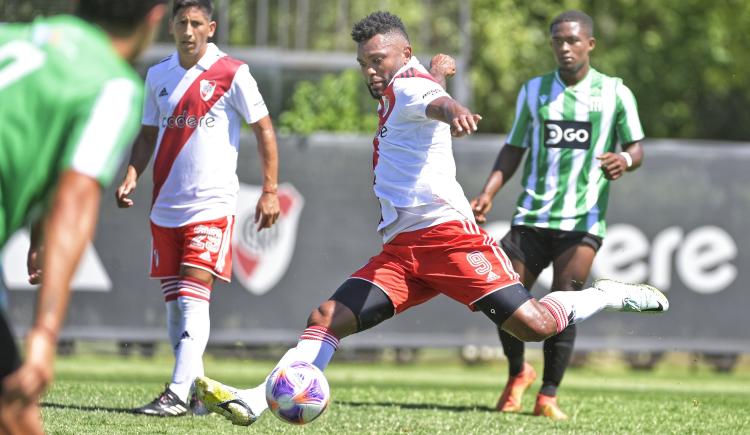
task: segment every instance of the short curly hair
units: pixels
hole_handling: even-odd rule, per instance
[[[592,38],[594,35],[594,26],[593,19],[587,14],[578,10],[568,10],[555,17],[551,23],[549,30],[552,31],[554,26],[566,22],[577,22]]]
[[[351,34],[353,40],[358,43],[362,43],[370,39],[374,36],[380,34],[384,35],[390,33],[399,33],[409,42],[409,38],[403,23],[399,17],[388,12],[378,11],[372,13],[355,24],[354,25]]]

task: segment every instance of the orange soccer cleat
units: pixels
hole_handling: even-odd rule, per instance
[[[533,367],[529,363],[524,363],[522,371],[517,375],[509,378],[496,406],[496,410],[502,412],[520,412],[521,408],[521,400],[524,393],[536,379],[537,375]]]
[[[548,396],[541,394],[537,394],[536,404],[534,410],[534,415],[547,417],[553,420],[567,420],[568,416],[562,411],[557,403],[556,397],[552,396]]]

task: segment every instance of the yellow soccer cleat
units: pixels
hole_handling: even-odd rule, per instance
[[[245,401],[241,399],[236,389],[206,377],[198,377],[195,381],[195,390],[198,397],[204,404],[207,409],[228,419],[235,425],[248,426],[252,424],[257,420],[258,416]]]
[[[502,412],[521,412],[521,401],[524,393],[536,379],[537,375],[533,367],[525,362],[522,371],[517,375],[509,378],[496,406],[496,410]]]
[[[557,421],[567,420],[568,416],[562,411],[557,403],[556,397],[548,396],[542,394],[538,394],[534,410],[534,416],[544,416]]]

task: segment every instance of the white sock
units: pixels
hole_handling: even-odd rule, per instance
[[[173,355],[182,333],[182,313],[176,299],[179,288],[179,279],[167,279],[161,281],[161,287],[165,298],[166,316],[166,321],[169,339],[172,347]]]
[[[182,400],[187,403],[193,382],[196,377],[204,375],[204,370],[202,357],[208,341],[210,330],[209,301],[181,295],[177,300],[182,313],[183,320],[179,342],[175,349],[175,364],[171,383],[169,387]]]
[[[305,361],[314,365],[322,371],[324,371],[338,348],[339,342],[338,338],[333,335],[328,328],[312,326],[304,330],[296,347],[297,355],[297,360]]]
[[[165,302],[167,317],[166,319],[169,338],[172,348],[173,355],[175,353],[177,345],[178,345],[182,331],[181,325],[182,323],[182,313],[177,300],[173,300]]]
[[[558,334],[570,324],[576,324],[583,321],[606,308],[611,304],[605,293],[595,288],[589,288],[579,291],[553,291],[538,301],[547,308],[556,320]]]
[[[301,335],[296,347],[289,349],[282,357],[277,364],[276,367],[287,365],[295,361],[304,361],[313,364],[323,372],[326,368],[338,347],[339,341],[331,332],[328,328],[313,326],[306,329]],[[265,387],[266,381],[253,388],[237,391],[240,398],[246,402],[257,415],[268,407],[265,398]]]

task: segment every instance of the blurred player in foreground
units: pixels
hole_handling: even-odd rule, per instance
[[[267,108],[247,65],[226,55],[207,40],[215,34],[216,22],[212,20],[213,6],[211,0],[175,0],[170,25],[177,51],[149,69],[146,80],[146,92],[141,132],[133,149],[126,175],[116,193],[118,205],[125,208],[134,205],[129,196],[135,189],[138,177],[143,173],[155,151],[153,196],[150,216],[152,237],[151,278],[160,280],[166,307],[168,333],[175,357],[172,381],[152,402],[134,410],[139,413],[160,416],[178,416],[187,414],[193,380],[204,373],[202,357],[208,341],[210,329],[209,303],[215,278],[230,282],[232,266],[232,236],[239,184],[237,173],[240,128],[243,121],[251,125],[256,137],[262,162],[263,178],[262,194],[256,206],[258,229],[269,228],[278,218],[280,209],[277,194],[277,143]],[[193,410],[200,412],[200,405],[194,402]]]
[[[102,188],[110,183],[119,165],[122,154],[137,132],[143,89],[141,80],[129,64],[148,46],[166,9],[163,0],[125,0],[114,2],[99,0],[80,0],[76,16],[61,16],[37,20],[31,24],[10,24],[0,26],[0,208],[0,247],[18,229],[28,222],[36,221],[29,253],[30,282],[42,282],[38,294],[34,321],[26,339],[26,355],[22,364],[8,323],[0,311],[0,433],[34,434],[43,432],[38,406],[39,398],[51,381],[56,343],[68,304],[71,278],[85,247],[94,234]]]
[[[644,138],[634,96],[619,78],[606,76],[591,68],[589,54],[595,46],[592,18],[580,11],[567,11],[556,17],[550,27],[551,45],[558,63],[558,70],[529,80],[520,90],[514,125],[482,191],[471,203],[477,222],[484,223],[497,191],[514,175],[526,151],[530,149],[522,181],[524,189],[518,201],[511,229],[501,242],[524,286],[530,290],[543,269],[552,263],[554,274],[551,291],[572,291],[582,289],[588,278],[594,258],[605,236],[609,183],[640,166],[644,154],[640,142]],[[544,371],[542,387],[537,397],[534,414],[561,420],[568,418],[557,403],[556,394],[572,354],[577,326],[571,323],[566,329],[544,342]],[[501,412],[520,412],[523,393],[537,377],[533,367],[524,361],[524,343],[502,328],[497,328],[509,363],[509,379],[496,407]],[[623,152],[615,152],[618,142]]]
[[[481,118],[450,97],[413,55],[408,36],[400,19],[388,12],[375,12],[354,25],[352,36],[358,45],[357,59],[371,95],[378,100],[379,129],[374,140],[374,191],[381,204],[381,221],[378,228],[384,239],[383,250],[341,285],[329,299],[313,310],[297,345],[283,356],[279,365],[302,360],[325,370],[342,338],[366,330],[442,293],[474,311],[481,311],[497,325],[524,341],[540,341],[559,333],[570,323],[578,323],[603,310],[624,311],[665,311],[669,305],[663,294],[652,287],[601,280],[594,287],[577,292],[556,292],[536,301],[519,281],[510,261],[494,240],[475,223],[471,207],[455,177],[451,135],[458,137],[474,133]],[[207,378],[197,378],[196,388],[209,409],[226,417],[236,424],[250,425],[266,408],[264,384],[250,390],[238,390]]]

